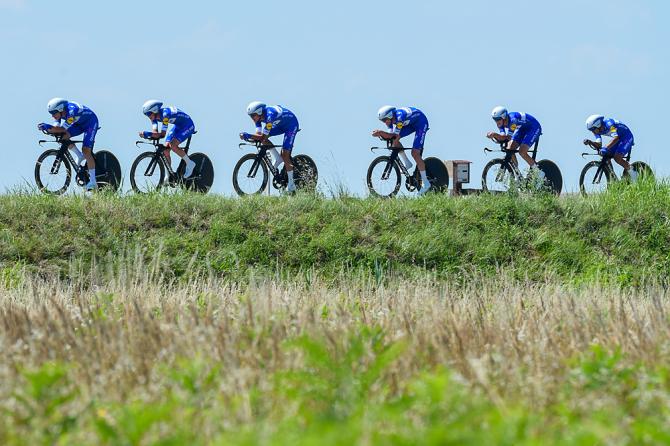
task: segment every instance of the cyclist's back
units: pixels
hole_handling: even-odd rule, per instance
[[[621,140],[634,142],[634,138],[631,130],[624,123],[612,118],[608,118],[603,121],[603,124],[605,129],[602,134],[595,134],[596,138],[596,141],[601,142],[602,140],[602,136],[606,136],[612,138],[619,137]]]
[[[90,108],[75,102],[68,102],[65,111],[64,116],[54,124],[68,130],[74,126],[86,127],[87,125],[93,121],[97,122],[98,120],[96,115]]]
[[[519,132],[523,129],[533,128],[541,130],[541,126],[538,120],[531,115],[527,113],[521,112],[508,112],[509,120],[508,124],[500,129],[502,134],[513,136],[514,132]]]
[[[261,130],[267,134],[274,133],[270,136],[275,136],[281,132],[297,129],[299,126],[297,118],[293,112],[286,108],[280,105],[266,106],[265,122],[259,122],[256,124],[256,128]]]
[[[162,131],[167,130],[168,125],[171,124],[179,128],[186,128],[194,126],[193,120],[191,118],[188,114],[176,107],[172,106],[168,106],[161,109],[162,122],[161,120],[162,127]],[[156,127],[159,123],[155,121],[153,123]]]

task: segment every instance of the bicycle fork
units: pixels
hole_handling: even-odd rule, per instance
[[[595,185],[600,184],[603,174],[605,173],[606,167],[602,165],[600,165],[595,175],[594,176],[592,183],[593,184]]]

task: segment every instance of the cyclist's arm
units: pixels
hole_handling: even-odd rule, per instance
[[[585,139],[584,142],[584,144],[596,150],[600,150],[602,147],[602,140],[590,141],[592,140]]]
[[[511,136],[507,134],[495,133],[496,132],[491,132],[486,136],[489,138],[494,140],[499,143],[504,142],[508,142],[511,138]]]
[[[380,137],[386,140],[399,140],[399,134],[394,134],[396,133],[389,132],[382,130],[375,130],[377,131],[373,132],[373,136]]]
[[[149,132],[140,132],[140,136],[141,136],[147,139],[156,139],[156,140],[164,138],[166,136],[166,132],[164,131],[159,132],[157,131],[151,131]]]
[[[66,133],[69,137],[67,130],[60,126],[53,126],[53,127],[47,130],[46,132],[53,135],[66,135]]]
[[[596,150],[600,150],[602,147],[602,135],[594,133],[593,131],[593,134],[595,138],[596,139],[592,141],[587,139],[584,140],[584,144],[587,145]]]
[[[152,130],[148,132],[140,132],[140,136],[147,139],[156,139],[156,140],[164,138],[166,135],[167,124],[163,125],[159,132],[159,125],[158,121],[152,121]]]
[[[264,143],[266,143],[269,139],[269,135],[264,134],[260,133],[261,134],[257,133],[256,134],[250,135],[250,140],[255,141],[260,141]]]

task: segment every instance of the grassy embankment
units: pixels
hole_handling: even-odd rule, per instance
[[[475,197],[456,200],[443,197],[391,201],[315,198],[230,200],[217,197],[184,196],[63,198],[15,195],[0,198],[0,445],[284,444],[288,445],[371,444],[667,444],[670,440],[670,296],[667,291],[670,238],[670,187],[645,183],[596,197]]]
[[[670,186],[644,183],[595,197],[538,197],[484,196],[455,199],[443,196],[397,200],[323,199],[315,197],[230,199],[214,196],[184,195],[71,197],[65,198],[25,195],[0,196],[0,262],[5,269],[21,264],[39,271],[72,275],[73,263],[88,271],[93,260],[112,265],[138,256],[167,275],[210,274],[236,281],[248,279],[250,270],[262,275],[318,275],[328,278],[376,275],[379,279],[395,275],[410,278],[432,273],[439,279],[462,280],[472,274],[493,276],[503,271],[517,278],[541,281],[548,276],[575,283],[603,283],[638,285],[646,280],[667,282],[670,265]]]

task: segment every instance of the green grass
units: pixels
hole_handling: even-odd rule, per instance
[[[219,389],[224,386],[225,368],[192,357],[171,367],[157,365],[156,381],[162,385],[162,393],[151,397],[131,396],[125,402],[92,398],[84,408],[72,403],[82,397],[65,364],[50,361],[35,369],[22,371],[21,385],[12,394],[0,438],[4,445],[74,444],[131,445],[360,445],[542,445],[669,444],[670,369],[664,365],[652,370],[640,365],[627,366],[619,351],[608,351],[595,343],[589,351],[572,359],[562,387],[547,405],[537,409],[529,400],[504,398],[487,392],[486,383],[473,387],[462,384],[462,378],[447,368],[423,371],[411,377],[394,377],[387,371],[407,347],[401,342],[389,342],[382,330],[362,328],[334,347],[329,340],[303,336],[285,343],[282,349],[295,351],[304,358],[302,364],[271,373],[269,388],[253,387],[248,394],[226,399]]]
[[[638,285],[646,281],[667,282],[670,269],[670,185],[647,183],[619,188],[595,197],[511,196],[478,196],[457,199],[435,195],[419,199],[378,200],[343,197],[331,200],[313,196],[285,198],[254,197],[242,199],[187,194],[142,196],[55,197],[25,194],[0,196],[0,260],[6,277],[17,264],[48,274],[73,275],[72,264],[88,270],[92,262],[108,264],[111,268],[122,259],[139,257],[158,272],[169,275],[212,274],[244,282],[251,273],[284,276],[317,274],[334,279],[354,275],[420,277],[431,271],[437,279],[464,280],[473,275],[495,275],[503,271],[519,279],[540,281],[549,276],[574,283],[609,283],[617,285]]]

